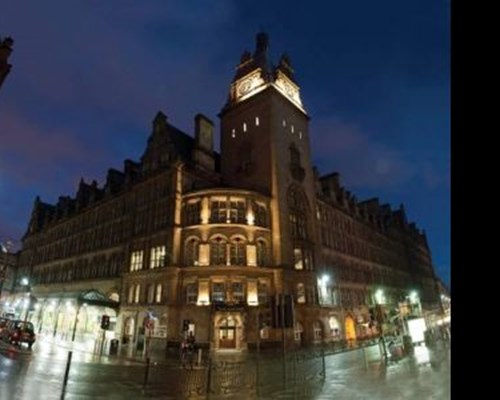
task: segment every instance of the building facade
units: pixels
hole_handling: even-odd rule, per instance
[[[3,83],[11,68],[11,64],[8,63],[8,59],[12,51],[13,40],[9,37],[3,38],[5,39],[0,38],[0,88]]]
[[[122,171],[109,169],[104,186],[81,181],[75,197],[61,197],[55,206],[36,199],[20,256],[18,274],[28,277],[36,305],[29,315],[42,331],[62,331],[74,328],[79,333],[95,334],[99,328],[96,318],[104,313],[112,315],[112,330],[125,346],[138,347],[147,338],[172,347],[191,331],[200,345],[213,349],[249,349],[258,346],[300,346],[339,340],[356,340],[378,336],[402,305],[409,302],[410,291],[418,294],[418,311],[430,312],[439,307],[436,280],[425,234],[407,220],[403,205],[397,211],[375,199],[359,201],[340,184],[338,173],[321,176],[312,164],[308,116],[288,56],[282,55],[276,67],[269,62],[267,34],[259,33],[254,53],[244,51],[231,83],[227,101],[220,113],[221,154],[214,150],[214,123],[202,114],[195,116],[194,138],[174,127],[160,111],[155,117],[145,151],[139,161],[126,160]],[[76,320],[76,296],[84,290],[95,290],[120,303],[119,310],[86,307],[90,324]],[[283,317],[286,328],[278,328]],[[286,301],[287,307],[276,307]]]

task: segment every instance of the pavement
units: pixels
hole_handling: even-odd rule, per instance
[[[130,356],[124,348],[118,356],[99,355],[83,344],[76,344],[40,337],[33,350],[21,349],[0,342],[0,399],[61,399],[69,350],[73,352],[64,399],[211,399],[311,399],[319,400],[334,399],[385,400],[389,399],[442,400],[450,399],[450,350],[446,343],[440,342],[431,348],[417,346],[413,355],[397,360],[385,362],[378,345],[324,356],[324,376],[322,359],[317,353],[310,356],[299,356],[295,353],[288,354],[285,360],[278,354],[264,353],[257,359],[255,354],[236,352],[217,353],[210,360],[210,368],[205,365],[192,368],[182,366],[175,352],[167,357],[163,354],[154,354],[148,367],[142,355]]]

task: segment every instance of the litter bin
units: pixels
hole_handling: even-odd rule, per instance
[[[111,355],[115,355],[118,353],[119,341],[120,340],[114,339],[113,338],[110,342],[110,346],[109,353]]]

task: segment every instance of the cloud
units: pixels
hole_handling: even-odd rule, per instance
[[[356,124],[343,121],[337,117],[330,117],[317,120],[312,123],[311,131],[312,149],[315,161],[319,165],[321,174],[331,173],[333,168],[340,173],[343,179],[349,186],[371,188],[389,188],[398,186],[414,177],[417,169],[405,158],[403,153],[373,138],[368,134],[362,131]]]
[[[12,111],[2,110],[0,114],[2,137],[0,152],[0,173],[3,179],[14,181],[19,185],[26,186],[42,182],[47,186],[58,185],[62,183],[54,178],[67,175],[68,171],[60,171],[70,164],[76,171],[89,163],[89,154],[95,162],[104,156],[96,149],[89,148],[73,131],[62,128],[51,129],[46,127]]]

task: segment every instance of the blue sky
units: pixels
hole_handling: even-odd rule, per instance
[[[138,159],[144,149],[154,115],[161,109],[173,124],[192,134],[194,115],[200,111],[218,123],[217,115],[226,100],[230,81],[243,49],[253,51],[255,34],[262,29],[270,35],[271,54],[275,62],[283,51],[289,54],[302,90],[302,99],[310,115],[313,158],[321,173],[340,172],[342,183],[360,199],[376,196],[396,208],[404,202],[409,219],[426,231],[437,272],[448,284],[450,268],[450,3],[444,0],[397,1],[389,0],[316,1],[304,2],[278,1],[187,1],[77,0],[67,1],[5,0],[0,15],[0,36],[13,36],[15,43],[11,61],[13,68],[0,93],[0,238],[19,241],[26,227],[34,197],[39,194],[44,201],[56,202],[59,195],[74,195],[80,177],[102,183],[109,167],[121,168],[124,158]]]

